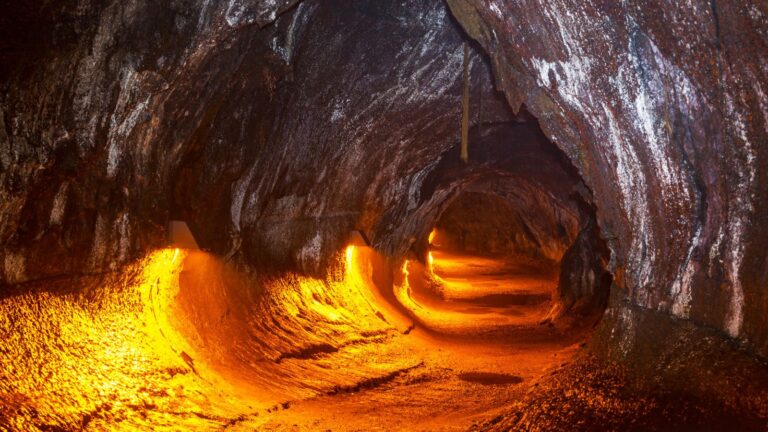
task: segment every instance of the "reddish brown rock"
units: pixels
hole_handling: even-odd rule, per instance
[[[612,271],[617,275],[616,286],[626,302],[720,329],[765,356],[768,352],[768,333],[763,323],[768,312],[765,283],[768,278],[766,215],[766,132],[768,124],[766,98],[767,13],[766,7],[748,2],[724,4],[720,2],[696,5],[662,1],[621,4],[599,1],[530,2],[450,0],[454,15],[491,56],[497,81],[514,108],[524,104],[539,119],[546,134],[569,156],[593,192],[600,227],[613,252]],[[618,304],[609,314],[622,314]]]
[[[705,399],[718,393],[685,368],[687,357],[703,359],[737,344],[746,356],[768,357],[768,236],[766,218],[768,171],[767,8],[753,2],[691,4],[656,0],[650,2],[466,0],[435,1],[169,1],[8,3],[0,15],[0,294],[26,289],[19,283],[111,271],[163,245],[168,220],[186,220],[201,247],[263,274],[291,269],[322,276],[339,254],[351,229],[359,229],[394,263],[413,252],[423,260],[428,232],[457,194],[487,189],[519,194],[509,209],[529,221],[542,209],[538,227],[564,226],[565,237],[543,230],[524,241],[527,252],[564,257],[559,294],[571,306],[592,295],[604,279],[605,254],[613,279],[610,304],[591,347],[630,366],[682,364],[664,379],[682,387],[693,381]],[[464,54],[467,35],[471,37],[471,127],[468,164],[460,163],[458,149]],[[550,149],[529,154],[525,164],[513,156],[533,141]],[[731,338],[708,351],[696,347],[705,339]],[[553,209],[563,207],[572,215],[558,219]],[[743,370],[762,371],[763,364],[756,360]],[[552,154],[568,162],[554,170]],[[727,383],[732,377],[725,373],[712,382]],[[658,371],[639,367],[641,378]]]

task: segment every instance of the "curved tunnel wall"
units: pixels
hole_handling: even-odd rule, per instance
[[[49,12],[63,16],[83,35],[39,54],[46,62],[23,57],[5,71],[9,78],[2,98],[4,162],[3,277],[7,284],[64,274],[109,270],[163,244],[165,222],[173,218],[187,221],[203,247],[259,265],[265,263],[274,268],[297,268],[320,275],[352,228],[364,229],[383,251],[403,251],[390,233],[416,209],[420,184],[438,156],[454,144],[460,117],[462,34],[440,2],[416,1],[401,6],[373,2],[337,5],[310,1],[290,10],[262,31],[254,25],[233,24],[229,9],[157,10],[149,3],[114,4],[91,12],[105,16],[98,24],[64,7]],[[486,122],[507,116],[507,110],[492,91],[490,74],[477,54],[472,54],[473,93],[487,101],[481,114]],[[146,25],[159,28],[152,34],[168,41],[153,48],[123,44],[115,52],[109,47],[142,31]],[[25,105],[38,93],[48,109],[34,112]],[[57,70],[70,70],[70,79],[61,80]],[[145,15],[154,15],[156,22],[143,22]],[[67,63],[82,58],[79,69]]]
[[[541,199],[542,191],[529,187],[518,186],[517,190],[513,189],[510,197],[504,198],[494,193],[501,188],[474,188],[470,191],[462,191],[440,216],[435,226],[438,240],[434,243],[441,247],[477,255],[504,256],[526,258],[532,261],[559,262],[565,251],[574,241],[579,229],[579,221],[570,213],[562,212],[545,198]]]
[[[387,262],[367,247],[349,247],[335,271],[324,279],[289,273],[268,277],[246,272],[206,252],[161,248],[115,275],[39,284],[16,296],[0,298],[0,335],[2,339],[0,381],[0,426],[5,430],[95,430],[116,429],[165,430],[218,430],[246,421],[258,429],[263,416],[294,400],[352,391],[419,366],[420,360],[412,337],[403,337],[412,323],[381,294],[394,290]]]
[[[571,159],[594,192],[600,226],[613,252],[612,267],[620,293],[609,314],[618,331],[611,339],[618,355],[627,358],[639,330],[633,325],[646,308],[720,329],[764,356],[768,353],[768,334],[765,329],[767,264],[765,224],[761,222],[766,211],[765,172],[766,115],[765,94],[766,11],[762,6],[729,4],[687,5],[663,1],[614,7],[608,2],[533,2],[448,0],[453,12],[470,35],[482,44],[491,57],[498,81],[513,108],[523,103],[539,118],[546,133]]]
[[[22,39],[8,50],[0,109],[2,279],[5,286],[38,278],[103,271],[114,268],[163,243],[165,221],[173,217],[187,220],[204,245],[223,255],[319,273],[339,250],[349,228],[367,231],[379,249],[393,255],[403,254],[422,228],[400,225],[405,220],[428,220],[431,203],[422,204],[422,184],[441,154],[455,145],[460,109],[462,35],[441,3],[415,0],[402,7],[371,2],[337,5],[308,1],[286,11],[291,2],[186,7],[135,1],[91,6],[84,12],[67,3],[22,15],[30,25],[64,17],[65,29]],[[481,2],[454,0],[448,2],[458,20],[491,56],[496,82],[515,109],[523,102],[540,119],[545,133],[567,154],[593,192],[600,227],[609,242],[619,302],[611,311],[612,325],[624,330],[612,343],[626,354],[636,330],[633,315],[646,308],[713,326],[766,356],[766,232],[759,216],[765,213],[765,146],[764,67],[766,11],[750,12],[735,6],[705,8],[656,2],[646,7],[609,7],[601,2]],[[473,53],[473,92],[491,105],[473,115],[472,124],[509,120],[504,107],[494,106],[490,75]],[[703,66],[683,55],[693,49],[712,61]],[[664,27],[654,17],[661,10],[678,24]],[[449,192],[436,190],[433,199],[443,202]],[[145,43],[137,34],[151,34],[153,43]],[[36,56],[17,54],[29,48]]]

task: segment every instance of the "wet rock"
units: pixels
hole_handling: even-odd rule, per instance
[[[760,5],[741,3],[682,4],[664,1],[618,4],[603,1],[571,2],[448,0],[451,9],[470,36],[477,40],[491,57],[497,81],[514,109],[523,104],[539,119],[546,134],[569,156],[594,194],[600,227],[610,245],[616,286],[631,303],[721,329],[723,333],[739,339],[763,356],[768,355],[768,333],[765,328],[768,233],[763,222],[766,206],[766,133],[768,122],[766,99],[767,10]]]
[[[550,317],[556,319],[568,313],[575,314],[575,319],[582,322],[600,318],[607,305],[612,279],[612,275],[607,271],[609,252],[595,225],[589,223],[581,231],[565,253],[561,261],[558,285],[555,298],[557,302],[556,308],[551,312]],[[589,315],[593,319],[584,319]]]
[[[524,107],[538,119],[544,135],[562,150],[585,185],[539,179],[544,188],[567,197],[574,190],[595,209],[598,230],[609,246],[614,295],[594,346],[609,356],[646,360],[658,355],[658,335],[681,332],[692,345],[700,335],[693,330],[708,327],[733,338],[753,354],[768,356],[768,292],[768,239],[766,209],[768,108],[766,104],[767,9],[759,4],[687,4],[657,0],[651,2],[448,0],[453,16],[491,59],[491,69],[471,44],[472,139],[468,166],[458,162],[464,34],[441,1],[417,0],[402,2],[241,1],[211,2],[188,0],[163,3],[135,0],[124,2],[57,2],[40,6],[11,1],[0,14],[0,288],[4,293],[26,281],[111,271],[164,244],[167,221],[186,220],[202,247],[262,271],[298,270],[319,274],[328,271],[351,228],[362,230],[378,250],[395,259],[423,250],[427,232],[453,195],[463,188],[508,186],[473,181],[519,168],[501,163],[506,146],[529,138],[524,119],[509,112],[495,92],[499,87],[512,108]],[[588,253],[599,248],[592,234],[578,238],[565,255],[567,275],[588,280],[603,264]],[[503,129],[512,129],[513,140],[495,141],[485,139]],[[566,226],[569,238],[581,230]]]
[[[0,281],[7,284],[61,275],[109,271],[163,244],[168,219],[187,221],[201,247],[257,266],[323,273],[351,228],[363,229],[383,251],[403,252],[402,239],[391,231],[403,219],[415,213],[420,184],[439,156],[456,142],[460,113],[462,36],[443,3],[417,0],[401,6],[371,2],[334,5],[310,1],[288,9],[293,2],[181,2],[160,6],[152,2],[136,1],[128,3],[89,4],[79,8],[69,3],[26,11],[18,24],[3,30],[8,34],[0,93],[0,152],[2,156],[0,226]],[[473,113],[473,124],[498,117],[505,108],[494,99],[489,70],[476,53],[472,54],[473,95],[487,99],[483,114]],[[56,22],[35,40],[25,37],[21,28]]]
[[[23,1],[8,3],[2,17],[14,17],[4,26],[0,94],[0,163],[0,241],[4,265],[0,282],[12,283],[61,275],[110,270],[143,254],[149,248],[163,246],[164,227],[171,214],[183,215],[185,206],[175,201],[173,191],[186,185],[189,160],[199,156],[202,142],[223,143],[222,134],[207,136],[217,115],[237,117],[251,108],[221,102],[231,93],[249,93],[254,104],[268,106],[268,80],[255,80],[249,84],[235,78],[258,63],[262,76],[269,76],[271,58],[277,58],[264,35],[260,46],[253,46],[259,28],[245,26],[236,29],[226,25],[227,4],[183,1],[160,5],[152,1],[71,3],[15,7]],[[239,170],[237,162],[209,168],[217,174],[206,177],[209,195],[222,186],[221,177],[231,176]],[[274,2],[251,2],[250,11],[259,16],[270,15],[285,7]],[[231,147],[226,160],[239,160],[248,156],[239,145]],[[258,24],[266,24],[266,18],[254,18]]]

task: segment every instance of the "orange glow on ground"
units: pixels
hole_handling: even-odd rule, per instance
[[[109,280],[107,286],[95,286],[87,293],[57,296],[43,291],[0,300],[0,332],[3,342],[0,361],[0,408],[0,418],[5,416],[14,430],[32,431],[41,429],[40,425],[52,424],[71,429],[89,428],[93,430],[113,429],[119,421],[123,430],[157,428],[204,428],[211,421],[197,416],[178,416],[171,413],[207,410],[224,416],[228,412],[214,407],[238,403],[218,395],[215,379],[203,365],[193,363],[197,353],[176,329],[171,311],[185,252],[170,249],[155,252],[121,275]]]
[[[0,365],[0,429],[36,431],[52,425],[69,430],[238,430],[368,430],[377,425],[390,424],[392,430],[436,430],[467,429],[473,419],[486,417],[517,395],[519,379],[530,379],[572,351],[560,342],[536,342],[536,352],[515,336],[515,325],[490,325],[487,317],[501,316],[491,307],[475,304],[475,310],[442,308],[444,301],[428,295],[423,281],[436,281],[418,262],[406,261],[394,279],[386,260],[367,247],[349,246],[340,255],[343,272],[323,279],[290,274],[262,280],[244,274],[209,254],[173,249],[156,251],[116,276],[93,281],[72,294],[56,294],[62,287],[50,287],[0,299]],[[480,371],[514,375],[515,379],[489,393],[485,387],[458,378],[456,374]],[[436,251],[433,258],[435,271],[455,283],[451,265],[462,266]],[[479,401],[463,407],[457,402]]]
[[[512,326],[534,326],[545,317],[551,306],[550,298],[558,280],[550,273],[489,258],[456,254],[438,250],[428,252],[427,269],[411,261],[406,283],[399,290],[398,300],[405,304],[422,323],[437,332],[456,335],[491,332]]]
[[[312,397],[418,365],[420,359],[407,355],[410,349],[389,340],[401,334],[387,310],[374,305],[384,302],[372,291],[369,271],[358,259],[364,248],[350,247],[344,253],[346,268],[343,274],[323,279],[292,275],[264,281],[248,280],[207,254],[176,249],[158,250],[116,276],[95,282],[77,294],[56,295],[43,290],[0,299],[0,393],[0,430],[42,431],[49,424],[68,429],[119,430],[217,430],[234,419],[258,427],[266,413],[288,401]]]
[[[401,356],[419,361],[417,366],[385,383],[364,391],[316,398],[298,402],[288,411],[280,412],[264,425],[278,430],[287,425],[298,431],[328,430],[341,431],[372,430],[423,430],[462,431],[470,429],[477,417],[493,417],[500,408],[522,397],[529,386],[518,384],[531,381],[572,356],[580,340],[566,337],[537,322],[545,306],[522,304],[505,312],[512,315],[523,314],[510,321],[503,312],[506,308],[480,301],[486,295],[501,294],[526,296],[530,293],[514,292],[526,285],[522,280],[534,277],[507,267],[505,263],[436,251],[432,254],[435,273],[446,277],[449,284],[461,281],[463,285],[444,287],[442,280],[417,261],[406,260],[397,271],[401,281],[393,286],[396,299],[414,319],[415,327],[406,337],[393,338],[392,343],[407,349]],[[541,304],[548,306],[552,278],[546,277],[546,286],[536,286],[538,290],[544,289],[547,297]],[[441,299],[438,295],[440,290],[452,292],[463,299]],[[473,382],[471,377],[488,377],[483,383]],[[353,255],[355,264],[360,265],[362,260]],[[500,286],[488,288],[492,281]],[[470,291],[457,295],[464,288]],[[493,276],[493,271],[505,270]]]
[[[443,283],[443,295],[446,300],[460,300],[492,295],[536,294],[549,295],[554,291],[557,281],[556,269],[533,266],[527,263],[519,263],[506,261],[485,257],[452,253],[445,251],[436,250],[430,252],[430,270],[437,275]]]

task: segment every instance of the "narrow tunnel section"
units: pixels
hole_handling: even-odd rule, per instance
[[[570,237],[559,221],[552,226],[545,225],[545,214],[534,211],[530,215],[519,214],[524,202],[510,201],[494,193],[466,191],[458,195],[441,216],[431,234],[430,250],[428,259],[436,279],[442,283],[442,296],[445,300],[464,303],[476,314],[486,307],[507,318],[494,321],[533,325],[543,321],[551,309],[556,288],[562,251],[573,240],[575,221],[569,213],[563,218],[572,223]],[[542,238],[554,234],[553,238]]]
[[[473,129],[470,144],[470,162],[466,164],[459,160],[457,148],[446,153],[423,184],[425,207],[429,208],[418,229],[419,238],[413,242],[412,252],[424,265],[423,278],[411,285],[412,300],[424,326],[446,329],[448,321],[482,322],[483,311],[489,313],[484,319],[495,327],[510,325],[533,327],[543,324],[582,334],[598,321],[607,303],[612,275],[606,270],[610,253],[599,235],[590,193],[569,161],[543,134],[536,119],[524,110],[506,122],[480,125]],[[453,311],[453,318],[440,323],[426,311],[431,307]]]

